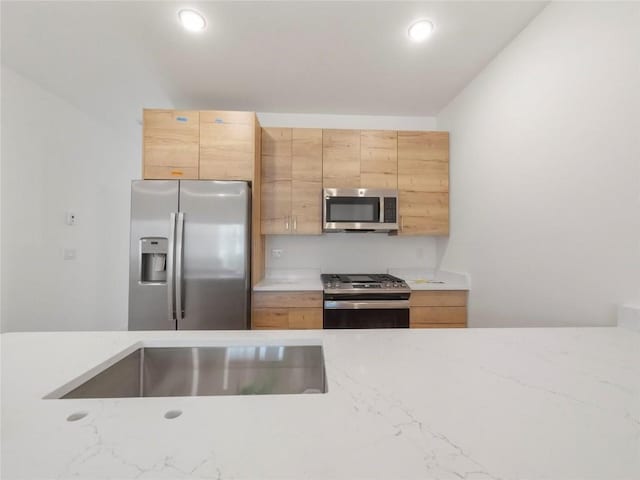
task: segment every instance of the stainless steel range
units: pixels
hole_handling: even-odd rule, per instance
[[[335,328],[409,328],[409,305],[410,289],[404,280],[387,274],[321,274],[324,290],[324,303],[323,326],[328,329]]]

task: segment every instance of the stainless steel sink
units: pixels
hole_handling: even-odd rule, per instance
[[[327,391],[322,345],[305,345],[301,346],[243,346],[209,347],[144,347],[138,349],[70,391],[48,398],[100,398],[235,395],[323,393]]]

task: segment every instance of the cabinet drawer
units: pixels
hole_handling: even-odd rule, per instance
[[[198,179],[198,167],[179,167],[161,166],[145,165],[144,170],[144,179]]]
[[[410,328],[426,328],[449,327],[465,327],[467,320],[467,311],[466,307],[410,307]]]
[[[323,329],[323,308],[254,308],[252,312],[252,329]]]
[[[253,308],[322,308],[322,292],[317,292],[254,292],[253,297]]]
[[[467,291],[412,291],[410,297],[410,307],[427,306],[457,306],[464,307],[467,303]]]
[[[265,309],[253,309],[252,314],[252,329],[288,329],[288,316],[289,314],[288,309],[282,309],[269,308]]]
[[[290,329],[323,329],[323,308],[295,308],[289,310],[289,315],[288,317]]]

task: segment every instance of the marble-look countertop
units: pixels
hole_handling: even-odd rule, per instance
[[[640,333],[621,327],[589,328],[388,330],[347,331],[141,332],[10,333],[1,335],[2,381],[1,478],[6,479],[158,479],[163,478],[264,479],[468,479],[636,480],[640,478]],[[321,341],[325,351],[328,394],[203,397],[47,400],[42,397],[139,341],[146,345],[291,344]],[[88,416],[75,422],[65,421],[70,413],[85,411]],[[169,421],[163,415],[174,408],[184,413]]]
[[[323,286],[320,277],[321,273],[319,269],[269,269],[266,273],[265,278],[253,287],[253,291],[323,291]]]
[[[323,286],[319,276],[316,278],[282,279],[273,279],[265,278],[253,287],[253,291],[259,292],[262,291],[266,292],[271,291],[323,291]]]
[[[458,273],[440,270],[437,273],[431,270],[411,269],[403,269],[389,268],[388,273],[403,279],[407,282],[412,291],[431,290],[470,290],[470,282],[467,274]]]
[[[453,272],[439,271],[436,275],[431,271],[416,269],[398,269],[390,268],[387,273],[403,278],[412,290],[418,291],[425,290],[470,290],[470,283],[467,275]],[[320,271],[312,269],[296,270],[268,271],[264,279],[253,287],[253,291],[323,291],[323,286],[320,279]]]

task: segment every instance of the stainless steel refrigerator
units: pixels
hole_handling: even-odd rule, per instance
[[[250,296],[250,186],[245,182],[220,181],[154,180],[132,181],[131,210],[129,316],[129,330],[166,330],[247,329],[249,324]]]

